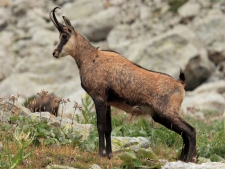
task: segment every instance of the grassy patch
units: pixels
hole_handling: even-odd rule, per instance
[[[93,164],[97,164],[103,168],[114,168],[111,166],[117,166],[119,167],[121,163],[121,160],[117,159],[108,160],[107,158],[99,158],[99,156],[95,153],[97,152],[85,152],[78,148],[73,148],[70,146],[63,145],[65,146],[62,146],[56,147],[52,146],[30,147],[32,154],[18,166],[18,169],[22,169],[26,168],[27,169],[40,168],[44,168],[49,165],[55,165],[53,164],[69,166],[77,168],[84,169],[90,168]],[[13,146],[10,147],[13,149]]]
[[[82,123],[89,123],[94,124],[95,128],[86,140],[82,140],[80,135],[72,130],[65,129],[62,127],[49,126],[46,120],[26,118],[22,116],[15,115],[8,118],[12,124],[1,122],[0,127],[0,140],[3,144],[3,148],[0,155],[0,168],[44,168],[49,165],[54,165],[52,164],[71,166],[77,168],[89,168],[92,164],[97,164],[103,168],[134,168],[140,166],[149,166],[157,168],[160,168],[160,164],[156,160],[151,161],[150,151],[141,150],[138,152],[128,152],[114,153],[114,158],[110,160],[106,158],[99,158],[97,153],[98,149],[98,136],[96,124],[96,116],[93,110],[93,104],[88,96],[83,99],[83,105],[84,109],[82,112],[83,118],[75,117]],[[137,119],[131,117],[117,110],[112,113],[113,136],[125,136],[136,137],[141,136],[149,139],[151,148],[156,156],[160,159],[165,159],[169,161],[176,161],[181,151],[182,143],[182,138],[174,132],[169,130],[161,125],[153,122],[145,117],[141,117]],[[206,117],[205,119],[201,119],[190,117],[184,119],[196,128],[197,138],[197,151],[198,157],[202,157],[211,159],[211,161],[222,161],[225,157],[225,144],[224,119],[213,118],[216,116],[222,116],[217,112],[208,111],[204,113]]]

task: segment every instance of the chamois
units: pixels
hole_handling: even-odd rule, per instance
[[[106,156],[110,159],[112,157],[111,138],[111,132],[112,128],[111,123],[111,106],[118,108],[135,115],[148,114],[152,116],[153,120],[161,124],[179,134],[183,140],[183,145],[180,160],[187,162],[188,161],[194,162],[196,157],[196,134],[195,129],[184,120],[181,117],[178,112],[185,94],[184,85],[185,76],[181,70],[180,75],[180,79],[176,80],[166,74],[145,69],[132,62],[118,53],[110,51],[102,51],[94,47],[74,29],[67,17],[62,16],[65,24],[59,23],[55,15],[55,10],[60,7],[55,7],[49,14],[50,19],[58,30],[60,35],[59,40],[53,51],[53,56],[58,59],[65,56],[70,55],[74,58],[79,70],[81,83],[82,88],[88,93],[93,100],[95,105],[97,117],[97,126],[99,137],[99,156]]]
[[[54,94],[51,94],[47,95],[41,98],[34,98],[27,103],[27,108],[29,108],[31,112],[37,112],[46,111],[56,116],[56,117],[58,116],[58,112],[59,102],[55,100],[56,96]]]

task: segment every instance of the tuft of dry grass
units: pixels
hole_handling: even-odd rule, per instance
[[[18,169],[22,169],[27,168],[25,169],[33,168],[31,169],[37,168],[39,169],[44,168],[49,165],[53,165],[54,164],[68,166],[77,168],[82,169],[90,168],[93,164],[97,164],[98,165],[103,169],[111,169],[115,167],[119,167],[121,165],[122,161],[118,159],[113,158],[109,160],[110,159],[104,158],[100,158],[96,152],[85,152],[83,151],[79,148],[73,148],[70,146],[41,146],[39,147],[30,147],[29,146],[28,151],[32,151],[32,154],[18,166]],[[16,147],[13,147],[13,143],[12,145],[11,143],[10,148],[12,151],[16,151]]]
[[[168,147],[167,145],[160,143],[158,143],[158,144],[154,146],[150,146],[155,154],[157,155],[159,159],[164,159],[170,161],[177,161],[178,159],[178,150],[173,147]]]

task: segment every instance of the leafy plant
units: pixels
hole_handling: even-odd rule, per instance
[[[81,150],[88,151],[97,151],[98,145],[98,134],[97,130],[92,130],[94,131],[91,131],[87,139],[83,141],[81,145],[79,146],[83,149]]]
[[[82,117],[81,117],[78,115],[76,115],[76,120],[78,123],[87,124],[94,124],[95,126],[96,122],[96,113],[94,112],[92,112],[92,110],[94,106],[94,104],[91,98],[87,93],[82,99],[82,109],[81,114],[82,112]]]
[[[117,158],[121,159],[123,162],[121,167],[125,169],[134,169],[136,167],[140,167],[142,164],[140,160],[138,160],[136,155],[134,151],[127,151],[122,153],[118,155],[117,154]]]
[[[26,150],[28,146],[32,143],[34,137],[30,135],[32,134],[30,133],[27,134],[23,132],[18,131],[20,130],[15,130],[14,134],[14,138],[13,140],[15,144],[16,145],[18,150],[16,153],[11,151],[9,148],[9,143],[7,139],[5,139],[4,144],[6,144],[5,148],[1,154],[0,168],[8,168],[13,169],[17,167],[24,159],[28,158],[28,157],[31,153],[31,151],[27,152]]]
[[[136,152],[135,152],[132,150],[120,153],[120,154],[115,157],[118,158],[123,161],[122,165],[121,167],[125,169],[133,169],[139,167],[145,168],[145,167],[157,169],[161,169],[161,165],[159,162],[158,158],[154,153],[152,150],[148,149],[140,149]]]

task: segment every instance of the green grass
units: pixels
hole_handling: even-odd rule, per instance
[[[47,120],[32,119],[21,116],[13,116],[9,118],[11,123],[11,124],[1,122],[0,127],[0,140],[4,145],[0,155],[0,168],[44,168],[50,164],[68,165],[73,167],[82,168],[88,168],[93,164],[97,164],[104,168],[134,168],[140,166],[153,166],[156,168],[160,168],[160,164],[157,160],[149,163],[148,157],[149,153],[144,151],[138,152],[128,151],[130,152],[122,152],[119,154],[114,154],[114,158],[110,160],[98,157],[98,136],[96,124],[96,116],[93,110],[93,103],[87,95],[83,100],[83,108],[82,112],[83,118],[76,117],[79,122],[93,124],[95,128],[86,140],[82,140],[80,135],[72,130],[67,130],[63,128],[51,126],[48,125]],[[182,138],[177,134],[160,125],[153,122],[145,117],[133,118],[115,109],[112,114],[113,136],[125,136],[136,137],[141,136],[149,139],[150,146],[156,156],[160,159],[166,159],[170,161],[174,161],[177,160],[182,146]],[[201,119],[188,117],[184,119],[196,128],[197,136],[197,156],[211,159],[211,161],[222,161],[225,157],[225,145],[224,118],[214,118],[217,116],[221,116],[219,112],[205,111],[205,119]]]

